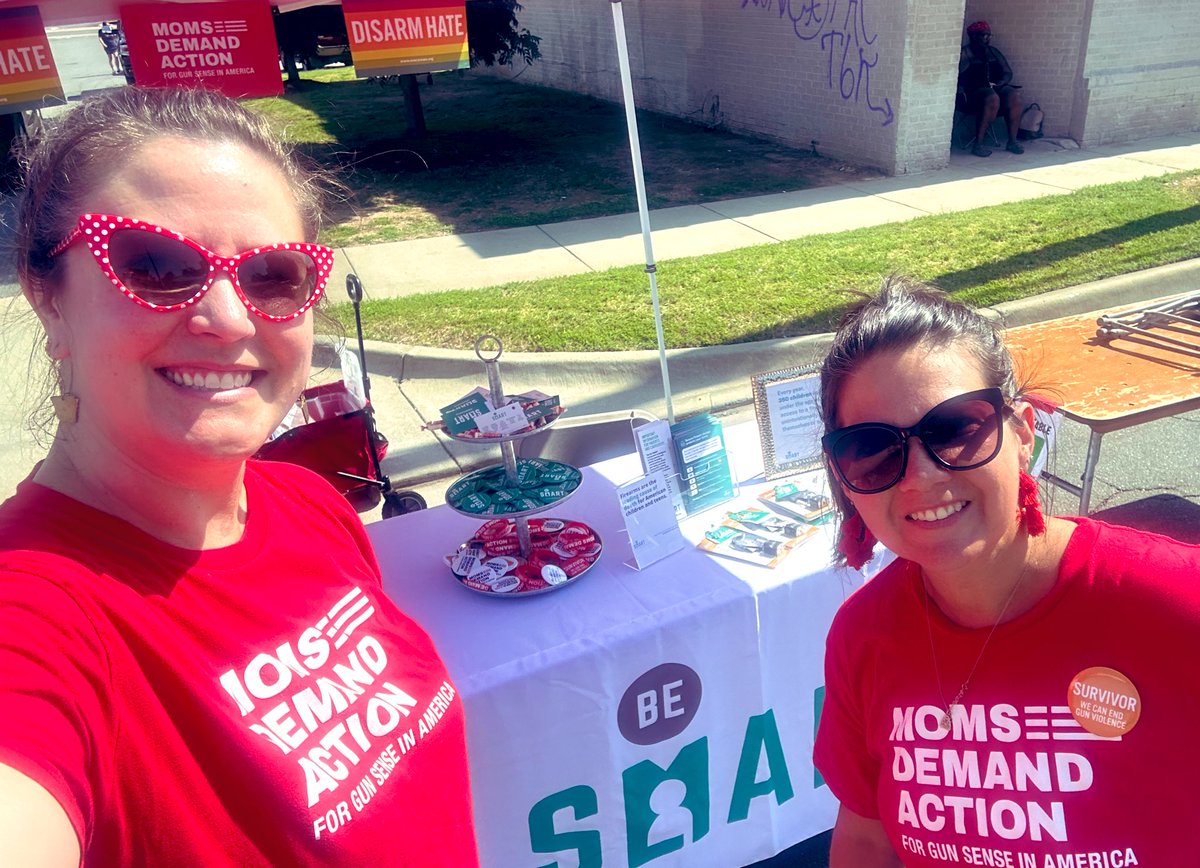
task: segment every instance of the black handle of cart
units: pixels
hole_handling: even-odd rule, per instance
[[[424,498],[415,491],[396,491],[392,488],[390,480],[384,473],[375,444],[380,435],[376,428],[373,404],[371,402],[370,383],[367,365],[361,315],[361,304],[364,294],[363,284],[356,274],[351,273],[346,276],[346,289],[353,307],[364,396],[367,402],[366,415],[372,448],[368,450],[376,476],[376,483],[380,486],[384,499],[384,518],[427,507]]]
[[[387,478],[384,474],[375,445],[378,434],[375,424],[373,407],[371,403],[370,385],[365,352],[365,345],[361,317],[361,302],[364,294],[362,282],[355,273],[349,273],[346,278],[346,288],[353,307],[357,338],[358,351],[364,395],[367,403],[367,415],[372,443],[372,447],[369,451],[377,478],[383,484],[383,493],[386,495],[390,488]]]
[[[346,278],[346,288],[353,307],[357,335],[358,349],[365,398],[370,403],[370,385],[365,353],[365,347],[361,317],[361,302],[364,294],[362,282],[355,273],[349,273]]]

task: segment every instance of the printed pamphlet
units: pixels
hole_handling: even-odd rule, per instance
[[[729,457],[725,445],[721,421],[709,414],[702,414],[672,425],[670,430],[674,446],[675,460],[680,478],[680,486],[685,509],[691,515],[733,498],[736,493]]]

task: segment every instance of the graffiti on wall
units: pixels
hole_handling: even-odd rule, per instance
[[[829,88],[836,90],[843,101],[863,105],[871,112],[878,113],[881,126],[889,126],[896,116],[889,98],[879,101],[871,92],[871,73],[879,61],[880,53],[876,43],[879,37],[878,30],[868,37],[865,0],[739,0],[741,8],[765,12],[776,11],[781,24],[790,27],[797,38],[805,43],[818,45],[827,60],[827,79]]]

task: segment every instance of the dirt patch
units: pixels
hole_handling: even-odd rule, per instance
[[[1168,182],[1168,186],[1176,187],[1192,195],[1200,195],[1200,176],[1188,176],[1177,179]]]
[[[420,94],[428,130],[422,138],[405,130],[403,101],[398,89],[360,81],[325,83],[292,98],[293,105],[312,116],[311,126],[321,137],[303,146],[320,163],[334,170],[349,191],[336,208],[334,225],[323,236],[332,244],[356,244],[529,225],[632,212],[637,208],[624,108],[586,96],[481,76],[446,74],[421,83]],[[638,120],[648,201],[653,209],[826,186],[880,174],[824,156],[812,149],[798,149],[663,115],[639,111]]]

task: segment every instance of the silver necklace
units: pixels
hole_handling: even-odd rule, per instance
[[[993,636],[1004,617],[1029,568],[1027,560],[1012,588],[996,620],[988,634],[969,672],[952,700],[947,704],[942,683],[941,675],[932,633],[931,620],[929,612],[929,592],[923,576],[918,569],[918,576],[921,580],[926,624],[935,676],[940,697],[945,710],[940,720],[940,728],[947,731],[951,729],[952,708],[960,704],[969,687],[971,680],[984,656]]]

